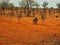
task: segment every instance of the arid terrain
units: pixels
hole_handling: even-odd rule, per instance
[[[54,18],[47,16],[49,17],[45,19],[45,22],[42,21],[44,20],[40,20],[42,19],[38,16],[37,15],[38,19],[38,24],[34,25],[36,24],[33,24],[33,21],[34,17],[23,17],[20,19],[20,23],[18,23],[18,18],[16,17],[12,17],[10,21],[10,17],[2,16],[0,16],[0,45],[60,45],[58,42],[60,41],[60,18],[58,18],[52,17]]]

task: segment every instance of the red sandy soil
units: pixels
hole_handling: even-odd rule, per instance
[[[0,45],[53,45],[53,41],[54,43],[53,39],[58,39],[56,40],[60,39],[60,19],[58,18],[48,18],[44,21],[46,22],[44,22],[39,18],[38,24],[34,25],[32,21],[33,21],[34,17],[25,17],[21,18],[20,23],[19,25],[18,23],[18,19],[15,17],[14,17],[10,20],[10,24],[9,21],[10,18],[9,17],[0,17]],[[55,35],[55,36],[54,37],[54,35]]]

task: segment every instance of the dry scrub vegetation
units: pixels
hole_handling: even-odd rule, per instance
[[[34,25],[33,22],[34,17],[23,17],[20,19],[20,23],[18,23],[18,18],[15,16],[12,17],[10,21],[10,17],[8,16],[0,16],[0,45],[60,45],[59,41],[60,43],[60,18],[56,18],[51,15],[52,16],[48,16],[47,14],[47,19],[46,17],[45,22],[43,22],[39,16],[37,16],[38,20],[38,24]],[[38,12],[38,14],[39,14],[39,13]],[[37,15],[37,14],[36,13],[36,15]],[[53,17],[53,18],[52,19],[52,17]]]

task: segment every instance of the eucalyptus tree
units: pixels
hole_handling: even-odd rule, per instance
[[[41,15],[41,20],[42,18],[44,22],[46,18],[46,10],[48,3],[49,2],[44,1],[42,5],[44,9]]]
[[[60,13],[60,3],[56,4],[58,9],[58,14],[59,12],[58,16]]]
[[[37,5],[36,1],[32,0],[23,0],[22,2],[21,0],[20,7],[24,8],[28,10],[28,15],[26,16],[30,16],[30,15],[29,12],[30,14],[29,10],[33,8],[33,6],[39,7],[38,6],[40,5]]]
[[[47,8],[48,2],[44,1],[42,5],[44,7],[42,8]]]
[[[38,9],[40,5],[37,3],[36,2],[37,11],[38,13]]]
[[[11,11],[11,12],[10,16],[14,16],[14,12],[13,14],[14,10],[13,12],[14,7],[13,3],[10,3],[8,6],[8,7]]]
[[[56,4],[59,10],[60,8],[60,3]]]
[[[23,1],[19,2],[20,7],[27,9],[33,8],[32,7],[33,0],[21,0]]]
[[[34,1],[32,5],[35,7],[36,7],[38,13],[38,9],[40,5],[40,4]]]
[[[21,0],[20,7],[23,8],[24,8],[25,16],[30,16],[29,9],[31,9],[31,0],[23,0],[22,2]],[[26,13],[25,10],[29,11]]]
[[[2,11],[1,4],[0,5],[0,15],[2,15]]]
[[[14,15],[13,11],[14,13],[13,9],[14,7],[13,3],[9,3],[7,7],[10,11],[9,17],[10,15],[9,24],[13,15],[14,17]]]
[[[1,2],[1,7],[4,13],[5,16],[5,10],[9,2],[9,0],[0,0]]]

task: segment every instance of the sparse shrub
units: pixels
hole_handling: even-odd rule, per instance
[[[37,24],[38,20],[39,19],[35,17],[33,20],[33,23],[36,24]]]

